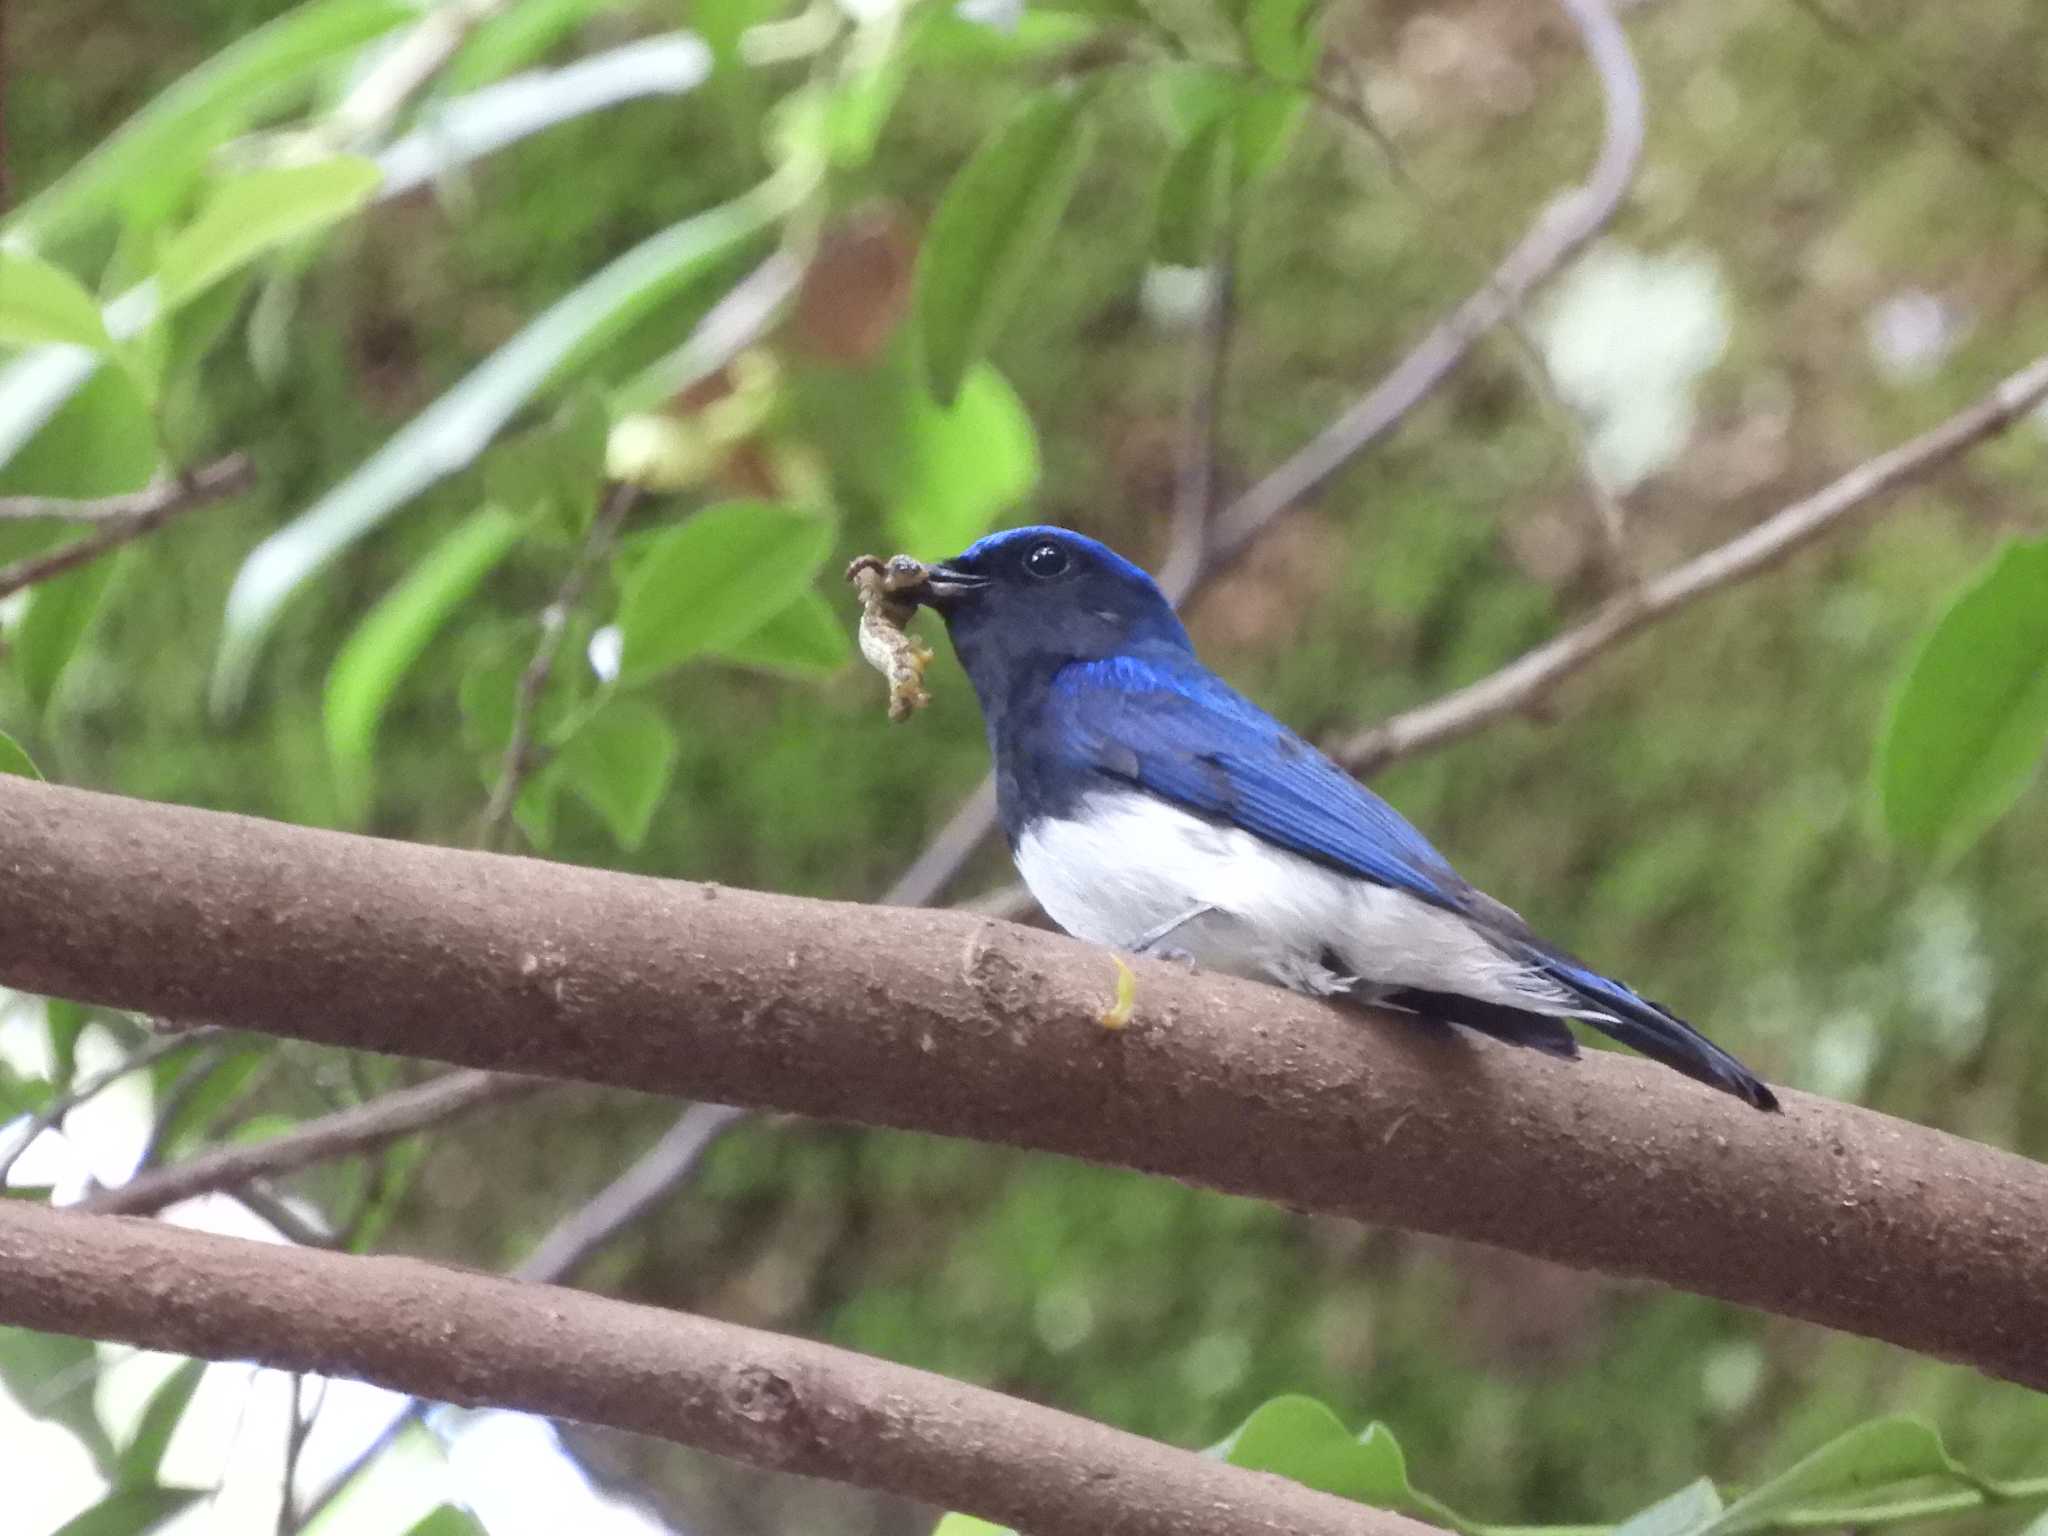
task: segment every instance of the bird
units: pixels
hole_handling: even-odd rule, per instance
[[[908,596],[939,614],[981,709],[993,760],[1001,825],[1024,884],[1054,923],[1080,940],[1282,986],[1304,994],[1394,1009],[1566,1059],[1579,1053],[1566,1019],[1577,1019],[1670,1068],[1768,1112],[1778,1099],[1755,1072],[1668,1010],[1539,937],[1513,910],[1475,888],[1394,808],[1204,665],[1171,604],[1149,574],[1099,541],[1062,527],[1039,525],[998,532],[927,568]]]

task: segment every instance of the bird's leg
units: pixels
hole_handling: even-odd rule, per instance
[[[1139,936],[1127,949],[1134,955],[1145,955],[1183,965],[1190,973],[1196,969],[1196,958],[1186,949],[1161,947],[1161,942],[1190,922],[1213,911],[1213,905],[1204,902]],[[1135,975],[1118,954],[1112,952],[1111,958],[1118,970],[1116,992],[1111,1006],[1100,1015],[1098,1021],[1105,1029],[1118,1030],[1128,1024],[1134,1011],[1136,980]]]
[[[1158,959],[1181,965],[1192,973],[1197,967],[1195,956],[1188,949],[1161,945],[1163,941],[1189,923],[1214,911],[1213,904],[1201,903],[1176,917],[1147,931],[1129,946],[1132,953],[1151,956]]]

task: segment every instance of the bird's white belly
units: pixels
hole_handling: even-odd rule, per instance
[[[1148,934],[1203,906],[1214,908],[1158,941],[1161,948],[1183,950],[1206,968],[1316,992],[1337,990],[1354,977],[1366,992],[1413,988],[1454,993],[1546,1012],[1571,1012],[1565,995],[1525,964],[1502,952],[1461,918],[1394,889],[1338,873],[1235,828],[1215,825],[1145,793],[1132,791],[1091,795],[1070,819],[1042,818],[1020,836],[1014,856],[1026,884],[1054,921],[1074,936],[1113,947],[1132,947]]]

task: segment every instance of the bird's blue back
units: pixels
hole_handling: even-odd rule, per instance
[[[1476,894],[1423,835],[1380,798],[1209,670],[1188,649],[1151,643],[1134,652],[1070,664],[1055,673],[1043,711],[1044,727],[1033,750],[1085,768],[1093,779],[1139,787],[1207,818],[1232,825],[1326,866],[1406,892],[1439,907],[1466,912]]]

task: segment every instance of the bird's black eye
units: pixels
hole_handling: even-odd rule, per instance
[[[1029,550],[1024,559],[1024,569],[1035,578],[1050,579],[1062,574],[1069,568],[1070,560],[1068,553],[1057,544],[1047,541],[1036,545]]]

